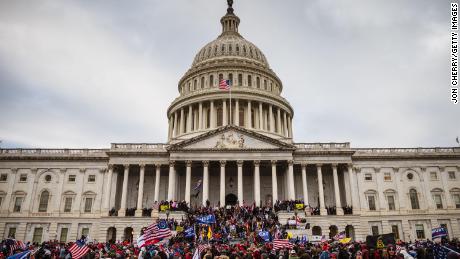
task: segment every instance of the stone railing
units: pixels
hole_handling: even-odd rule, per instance
[[[159,143],[112,143],[111,146],[111,150],[115,151],[119,150],[120,151],[127,151],[132,150],[130,151],[149,150],[154,150],[165,151],[168,146],[167,144]]]
[[[107,149],[25,149],[22,148],[18,149],[0,149],[0,155],[7,156],[15,156],[19,155],[26,156],[106,156]]]
[[[409,153],[413,154],[420,153],[460,153],[460,147],[435,147],[433,148],[354,148],[353,150],[358,154],[386,154],[405,153]]]
[[[332,143],[294,143],[294,145],[297,149],[314,150],[319,150],[336,149],[334,150],[341,149],[350,149],[350,142],[338,143],[330,142]]]

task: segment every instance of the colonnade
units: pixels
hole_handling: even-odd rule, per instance
[[[193,132],[209,129],[213,129],[220,126],[225,126],[231,124],[244,127],[248,129],[253,129],[265,131],[281,135],[288,138],[292,138],[292,115],[287,111],[273,104],[242,99],[234,98],[230,104],[230,100],[225,99],[221,100],[216,100],[204,101],[188,105],[178,109],[171,114],[169,120],[169,139]]]
[[[252,163],[253,167],[254,187],[254,200],[257,207],[261,205],[260,167],[261,161],[257,160],[244,161],[242,160],[237,160],[237,196],[239,205],[243,205],[243,162]],[[292,200],[296,200],[294,178],[294,160],[283,161],[271,160],[266,162],[271,163],[272,197],[273,201],[278,201],[278,180],[277,163],[287,163],[287,199]],[[185,201],[190,204],[192,163],[202,163],[202,203],[204,206],[209,199],[209,167],[210,161],[205,160],[201,161],[185,161]],[[169,164],[169,174],[167,194],[167,200],[175,200],[177,196],[176,181],[176,162],[172,160]],[[316,172],[318,181],[319,199],[319,207],[321,215],[327,215],[324,196],[322,164],[314,164],[316,167]],[[340,196],[339,181],[337,169],[338,164],[329,164],[332,168],[334,188],[335,204],[337,211],[337,215],[343,215],[343,211]],[[122,188],[120,207],[118,215],[125,216],[127,201],[127,191],[129,172],[129,164],[125,164]],[[220,168],[219,201],[221,205],[225,205],[226,189],[225,177],[227,160],[218,161]],[[137,200],[137,205],[136,216],[142,214],[143,205],[142,207],[144,184],[145,164],[139,164],[140,170],[139,190]],[[105,189],[107,190],[104,202],[104,209],[109,209],[113,170],[113,165],[109,165],[108,178]],[[307,164],[302,162],[301,167],[302,188],[304,200],[308,205],[307,172]],[[156,174],[154,194],[154,201],[159,201],[159,197],[160,179],[161,175],[160,170],[161,164],[155,164]],[[354,179],[352,171],[352,166],[348,165],[349,178],[351,190],[350,198],[352,204],[356,194],[353,185]]]

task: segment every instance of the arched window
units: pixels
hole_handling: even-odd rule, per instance
[[[264,80],[264,89],[267,90],[268,90],[267,87],[267,80]]]
[[[256,79],[256,84],[257,88],[260,88],[260,79],[258,76]]]
[[[248,86],[251,87],[252,85],[252,79],[251,75],[248,75]]]
[[[204,87],[204,84],[205,78],[203,77],[202,76],[200,81],[201,89],[205,88]]]
[[[242,78],[242,74],[238,74],[238,85],[241,86],[242,86],[243,82],[242,84],[243,79]]]
[[[238,55],[239,53],[239,45],[237,43],[236,47],[236,51]]]
[[[417,191],[415,189],[411,189],[409,192],[410,200],[412,209],[420,209],[418,197]]]
[[[197,90],[197,81],[195,78],[193,85],[193,90]]]
[[[210,86],[214,86],[214,79],[213,75],[210,75],[209,84]]]
[[[220,82],[223,78],[223,74],[219,74],[219,84]]]
[[[45,190],[45,191],[42,192],[40,196],[39,205],[38,211],[41,212],[46,212],[47,210],[49,198],[49,192]]]
[[[222,126],[223,124],[223,111],[222,107],[218,107],[217,110],[217,126]]]
[[[233,83],[233,75],[231,72],[228,76],[228,80],[230,81],[230,85],[233,85],[231,86],[235,85]]]

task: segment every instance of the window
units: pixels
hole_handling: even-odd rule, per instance
[[[76,175],[69,175],[68,178],[68,182],[75,182],[76,180]]]
[[[1,196],[0,197],[0,209],[1,207],[3,202],[3,198],[5,197]]]
[[[365,180],[368,181],[372,181],[372,174],[368,173],[366,173],[365,176]]]
[[[59,238],[60,242],[66,243],[67,242],[68,228],[61,228],[60,239]]]
[[[252,85],[252,79],[251,75],[248,75],[248,86],[251,87]]]
[[[82,228],[81,235],[82,235],[86,237],[89,235],[89,228]]]
[[[409,193],[411,204],[412,209],[420,209],[418,198],[418,195],[416,190],[415,189],[411,189],[409,192]]]
[[[449,238],[448,228],[447,224],[443,223],[444,224],[440,224],[440,227],[444,228],[446,230],[447,238]]]
[[[389,195],[387,196],[388,204],[388,208],[390,211],[395,210],[395,200],[393,195]]]
[[[13,207],[13,212],[20,212],[21,210],[22,203],[23,201],[23,197],[16,197],[15,200],[14,209]]]
[[[64,208],[64,212],[71,212],[73,199],[72,197],[66,197],[65,199]]]
[[[8,231],[8,238],[13,238],[14,240],[16,233],[16,227],[10,227]]]
[[[256,79],[256,86],[259,90],[260,86],[260,79],[258,76]]]
[[[195,79],[193,83],[193,90],[197,90],[197,80]]]
[[[8,175],[6,174],[1,174],[0,177],[0,182],[6,182],[8,178]]]
[[[385,172],[384,175],[384,181],[391,181],[392,180],[391,177],[391,173],[387,172]]]
[[[416,235],[417,239],[425,239],[425,235],[424,228],[423,224],[416,224],[415,227],[416,231]]]
[[[449,171],[448,173],[450,181],[451,180],[455,180],[456,179],[456,175],[454,171]]]
[[[209,86],[214,86],[214,79],[213,75],[210,75],[209,80]]]
[[[200,84],[201,89],[203,89],[204,88],[205,78],[203,77],[201,77]]]
[[[373,236],[374,235],[375,237],[375,235],[379,235],[379,231],[378,226],[371,226],[371,231]]]
[[[398,225],[392,225],[391,228],[392,228],[392,232],[394,235],[395,240],[399,240],[400,239],[399,234],[399,229]]]
[[[408,173],[407,176],[408,180],[412,180],[413,178],[413,174],[412,173]]]
[[[49,199],[49,192],[45,190],[41,193],[39,203],[39,207],[38,211],[41,212],[46,212],[47,210],[48,203]]]
[[[27,174],[20,174],[19,181],[20,182],[26,182],[27,180]]]
[[[88,182],[93,183],[96,181],[96,176],[94,175],[88,175]]]
[[[231,72],[228,76],[228,80],[230,81],[230,85],[233,85],[231,86],[235,85],[233,83],[233,75]]]
[[[460,194],[458,193],[454,193],[456,194],[452,194],[452,197],[454,202],[457,209],[460,208]]]
[[[369,194],[368,199],[369,210],[371,210],[375,211],[376,209],[375,197],[374,195],[370,195]]]
[[[267,80],[264,79],[264,89],[267,90]]]
[[[93,200],[93,198],[87,198],[86,197],[85,202],[84,212],[91,212]]]
[[[32,242],[35,243],[41,243],[43,231],[43,228],[35,228],[34,230]]]
[[[50,182],[52,179],[51,175],[46,175],[45,177],[45,181],[48,182]]]
[[[238,85],[241,86],[242,86],[243,83],[241,82],[243,81],[242,78],[242,74],[238,74]]]
[[[430,172],[430,179],[433,180],[438,180],[437,173],[435,172]]]
[[[433,198],[435,202],[436,208],[438,209],[442,209],[443,207],[441,194],[437,193],[439,194],[433,194]]]
[[[219,84],[222,79],[223,81],[223,74],[219,74]]]
[[[222,126],[223,124],[223,111],[222,107],[219,107],[217,110],[217,126]]]

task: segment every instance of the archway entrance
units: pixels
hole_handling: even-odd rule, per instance
[[[130,242],[134,241],[133,240],[133,228],[129,227],[128,227],[124,229],[124,240],[128,240]]]
[[[338,234],[338,229],[336,225],[331,225],[329,228],[329,238],[332,239]]]
[[[230,205],[233,206],[237,204],[237,201],[238,199],[236,195],[232,193],[231,193],[225,196],[225,203],[226,205]]]
[[[106,238],[107,242],[114,243],[116,240],[116,228],[114,227],[109,227],[107,231],[107,236]]]
[[[312,235],[321,236],[322,234],[322,232],[321,227],[317,226],[314,226],[312,229]]]

